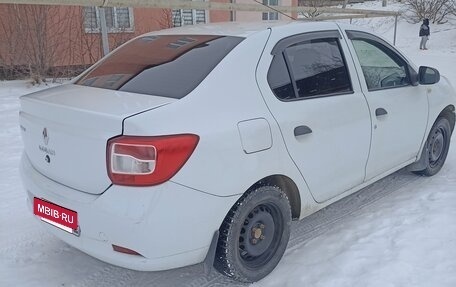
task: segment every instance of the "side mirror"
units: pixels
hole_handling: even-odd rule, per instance
[[[431,85],[439,82],[440,80],[440,74],[438,70],[434,68],[423,66],[422,65],[419,69],[419,83],[422,85]]]

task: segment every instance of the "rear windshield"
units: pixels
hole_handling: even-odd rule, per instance
[[[196,88],[220,61],[238,44],[245,38],[238,37],[209,35],[161,35],[159,36],[146,36],[136,39],[121,47],[108,57],[93,67],[75,83],[76,84],[93,87],[160,96],[169,97],[178,99],[182,98]]]

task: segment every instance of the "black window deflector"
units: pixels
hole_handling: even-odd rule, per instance
[[[283,39],[279,42],[276,45],[271,52],[272,55],[277,55],[283,52],[288,46],[301,42],[307,41],[324,38],[337,38],[342,39],[342,37],[339,31],[337,30],[326,30],[328,31],[311,32],[294,35]]]
[[[376,41],[381,43],[387,46],[390,46],[389,43],[388,43],[382,39],[372,34],[366,32],[350,30],[346,30],[345,32],[350,40],[357,39],[366,39]]]

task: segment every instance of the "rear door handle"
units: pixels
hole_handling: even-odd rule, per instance
[[[375,113],[377,117],[381,116],[386,115],[388,114],[386,110],[382,108],[377,108],[375,112]]]
[[[310,134],[312,133],[312,129],[307,126],[303,125],[301,126],[295,127],[294,132],[295,137],[301,136],[302,135]]]

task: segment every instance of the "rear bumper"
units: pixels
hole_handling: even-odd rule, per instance
[[[42,221],[35,216],[51,233],[76,248],[103,261],[126,268],[143,271],[155,271],[176,268],[202,262],[207,254],[214,233],[219,227],[228,211],[238,198],[234,197],[219,197],[200,192],[171,182],[152,187],[126,187],[113,185],[101,195],[94,195],[78,191],[53,181],[36,171],[24,153],[21,163],[21,176],[27,192],[28,206],[33,214],[33,197],[41,198],[77,212],[80,231],[80,236],[73,235]],[[136,251],[143,256],[125,254],[113,251],[112,244]]]

